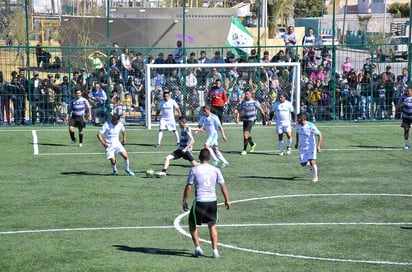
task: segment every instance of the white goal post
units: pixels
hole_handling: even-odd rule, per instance
[[[295,62],[275,62],[271,63],[222,63],[188,64],[145,64],[145,90],[146,94],[145,105],[146,128],[151,129],[153,121],[152,119],[156,109],[158,100],[162,98],[160,94],[163,90],[167,89],[171,92],[176,88],[169,86],[156,86],[156,80],[153,75],[163,77],[163,83],[167,83],[173,69],[177,71],[177,75],[172,75],[180,79],[180,83],[179,87],[184,99],[183,103],[190,109],[196,102],[200,107],[207,103],[206,98],[210,83],[206,80],[214,77],[209,75],[214,67],[223,77],[222,83],[229,95],[235,89],[232,87],[240,88],[236,77],[236,72],[238,72],[238,78],[242,75],[247,76],[247,80],[250,84],[249,88],[253,88],[257,96],[266,95],[269,91],[272,79],[276,80],[276,76],[272,78],[270,75],[276,74],[281,86],[277,91],[284,91],[289,95],[288,99],[292,102],[295,107],[295,112],[299,114],[300,108],[300,93],[301,63]],[[197,85],[194,87],[187,86],[186,77],[188,71],[196,71]],[[190,101],[189,96],[191,91],[200,93],[200,101]],[[196,122],[197,116],[190,112],[191,117],[193,122]],[[187,116],[187,112],[182,112],[183,116]],[[260,96],[255,99],[260,100]]]

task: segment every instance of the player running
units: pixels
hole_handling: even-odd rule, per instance
[[[194,166],[198,164],[195,160],[192,153],[192,148],[194,143],[195,143],[193,135],[191,131],[191,128],[187,125],[186,118],[182,117],[179,117],[178,123],[181,130],[180,139],[180,143],[178,149],[169,154],[165,157],[162,171],[156,173],[156,176],[159,177],[165,176],[171,160],[176,160],[180,158],[187,160]]]
[[[316,152],[321,153],[321,145],[323,138],[322,134],[315,125],[311,122],[307,121],[307,117],[306,113],[301,113],[297,115],[298,123],[296,127],[296,141],[295,148],[299,148],[299,154],[300,162],[302,166],[307,166],[311,169],[313,177],[312,178],[312,182],[318,182],[318,174],[316,160]],[[315,137],[318,136],[318,141],[316,145]]]
[[[126,143],[126,133],[124,125],[120,121],[120,117],[117,113],[112,116],[110,123],[109,120],[105,122],[99,131],[97,135],[98,140],[100,141],[105,148],[106,156],[111,163],[113,171],[113,175],[118,176],[118,170],[116,164],[116,154],[120,154],[124,160],[124,165],[126,173],[131,176],[134,176],[135,174],[129,167],[130,163],[128,157],[128,155],[124,146]],[[122,134],[122,142],[120,142],[119,137],[120,131]]]
[[[69,123],[69,132],[71,139],[70,146],[74,146],[76,141],[75,134],[75,128],[78,127],[79,139],[79,147],[82,147],[83,141],[83,129],[87,126],[84,120],[84,116],[87,110],[88,111],[87,118],[88,123],[92,120],[92,116],[91,107],[87,99],[82,96],[82,90],[78,88],[75,91],[75,97],[70,102],[68,106],[68,111],[65,120],[66,123],[71,115]]]

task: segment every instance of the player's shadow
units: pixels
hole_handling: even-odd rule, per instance
[[[283,177],[269,176],[265,176],[252,175],[248,176],[240,176],[237,178],[244,179],[259,179],[264,180],[262,179],[273,180],[286,180],[290,181],[301,180],[301,177],[295,177],[297,176],[289,177]]]
[[[74,171],[70,172],[63,172],[60,174],[65,175],[71,175],[88,176],[113,176],[113,174],[109,172],[107,173],[99,173],[84,171]]]
[[[59,147],[59,146],[61,147],[68,146],[68,144],[64,144],[48,143],[36,143],[40,146],[50,146]],[[35,143],[30,143],[30,145],[32,145]]]
[[[412,230],[412,227],[400,227],[401,229]]]
[[[147,247],[131,247],[124,245],[112,245],[118,250],[130,252],[135,252],[148,254],[159,255],[167,255],[176,256],[189,257],[193,257],[193,256],[188,250],[170,249],[157,248]]]

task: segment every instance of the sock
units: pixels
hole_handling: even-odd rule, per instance
[[[253,147],[254,143],[251,136],[249,136],[248,141],[251,147],[252,145]]]
[[[113,171],[117,171],[117,167],[116,163],[113,164],[112,162],[112,167]]]
[[[177,130],[174,131],[174,132],[176,139],[176,143],[180,143],[180,138],[179,134]]]
[[[315,164],[312,169],[312,172],[313,176],[318,176],[317,165]]]
[[[283,152],[284,148],[283,150],[283,140],[279,141],[278,142],[280,152]]]
[[[125,170],[129,170],[129,159],[125,159],[124,162],[124,164]]]
[[[200,246],[196,246],[195,249],[197,251],[201,250],[201,247]]]
[[[409,145],[408,146],[410,145],[409,139],[405,139],[405,145]]]
[[[243,150],[246,150],[247,148],[248,143],[248,139],[244,138],[243,143]]]
[[[213,254],[218,254],[218,249],[213,249]]]
[[[227,164],[228,162],[223,156],[221,152],[218,152],[216,155],[219,159],[220,160],[224,163]]]
[[[79,134],[79,143],[83,143],[83,134]]]
[[[159,131],[158,135],[158,139],[157,144],[161,145],[160,144],[163,136],[163,132],[161,131]]]
[[[289,147],[290,149],[292,142],[292,137],[289,139],[287,139],[287,147]]]
[[[77,140],[75,138],[75,133],[74,132],[70,132],[70,137],[72,141],[73,141]]]
[[[216,155],[212,148],[208,148],[208,149],[210,152],[211,158],[212,156],[213,161],[217,161],[218,159],[216,156]]]

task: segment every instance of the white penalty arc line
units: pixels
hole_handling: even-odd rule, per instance
[[[408,266],[412,265],[412,262],[395,262],[391,261],[369,260],[344,259],[299,255],[293,254],[289,254],[244,248],[233,245],[221,243],[218,243],[220,246],[236,250],[253,253],[283,257],[295,258],[313,260],[336,262],[361,263],[370,264],[391,265]],[[406,194],[377,194],[355,193],[344,193],[340,194],[317,194],[295,195],[289,195],[273,196],[254,198],[233,201],[230,203],[238,203],[252,201],[281,198],[300,197],[338,196],[374,196],[397,197],[412,197],[412,195]],[[174,225],[177,231],[183,235],[191,237],[190,233],[184,230],[180,223],[185,216],[189,214],[189,212],[184,212],[174,219]],[[282,223],[283,224],[295,224],[308,225],[312,224],[325,225],[329,224],[344,225],[348,223]],[[359,224],[368,225],[381,225],[390,224],[392,223],[349,223],[351,225]],[[211,244],[211,241],[200,238],[200,241]],[[400,222],[391,224],[394,225],[403,224]],[[404,224],[406,225],[412,225],[410,222]],[[223,203],[218,204],[223,206]]]

